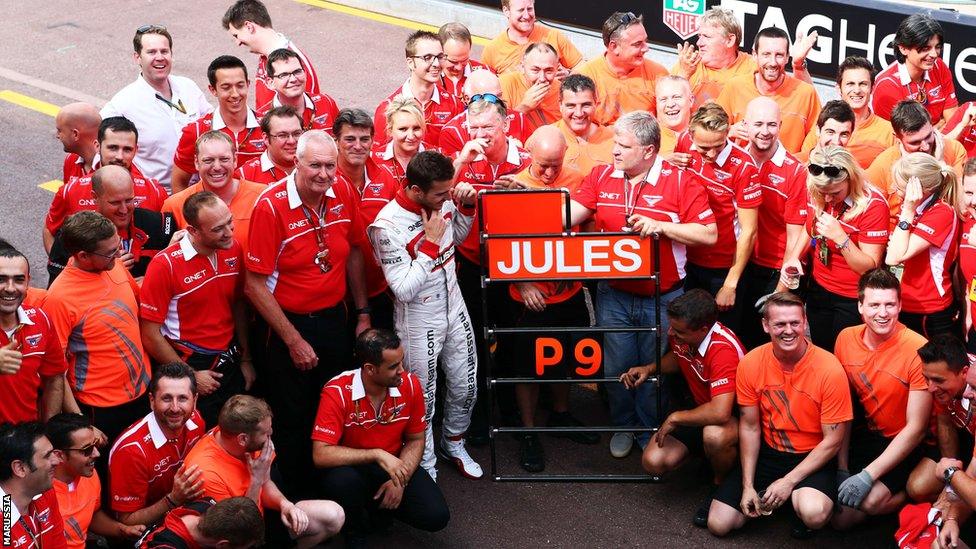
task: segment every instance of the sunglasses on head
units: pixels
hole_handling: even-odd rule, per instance
[[[137,34],[144,34],[150,32],[163,32],[167,31],[166,27],[162,25],[154,24],[146,24],[148,25],[143,25],[137,28]]]
[[[505,105],[502,99],[495,95],[490,93],[485,93],[483,94],[475,94],[470,98],[469,105],[475,102],[479,101],[483,101],[494,104],[498,104]]]
[[[632,12],[627,12],[622,14],[619,21],[612,30],[607,36],[613,36],[620,28],[628,26],[639,18]]]
[[[832,179],[839,177],[841,173],[846,172],[846,168],[830,165],[820,165],[812,163],[808,165],[808,172],[814,176],[819,176],[823,174]]]

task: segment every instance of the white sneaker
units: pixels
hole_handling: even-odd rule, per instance
[[[463,440],[457,441],[453,441],[446,438],[442,438],[438,448],[443,457],[453,462],[462,475],[470,479],[480,479],[483,475],[483,471],[480,465],[471,457],[467,451]]]
[[[633,443],[635,438],[633,434],[628,432],[618,432],[613,434],[610,443],[610,452],[613,457],[618,458],[623,458],[628,456],[632,449]]]

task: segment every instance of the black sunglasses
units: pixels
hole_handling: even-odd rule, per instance
[[[143,25],[137,28],[136,34],[144,34],[150,32],[166,32],[167,30],[165,26],[156,24],[146,24],[148,25]]]
[[[65,448],[64,451],[76,451],[82,453],[86,457],[90,457],[94,453],[96,446],[95,444],[91,444],[81,448]]]
[[[504,103],[502,99],[495,95],[490,93],[484,93],[482,94],[476,94],[471,97],[468,104],[469,106],[473,103],[479,101],[483,101],[494,104],[500,104],[504,106]]]
[[[632,12],[627,12],[622,14],[620,20],[607,35],[607,37],[612,37],[619,29],[623,27],[628,26],[632,23],[638,20],[638,16],[637,16]]]
[[[808,166],[808,172],[814,176],[819,176],[823,174],[832,179],[839,177],[842,172],[846,172],[846,168],[830,165],[826,165],[822,166],[817,164],[810,163]]]

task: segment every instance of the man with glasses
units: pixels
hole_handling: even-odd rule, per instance
[[[502,10],[509,26],[483,48],[481,62],[499,75],[508,72],[517,70],[527,45],[542,42],[549,44],[559,52],[560,78],[568,75],[569,71],[579,66],[584,59],[581,53],[563,32],[543,25],[537,22],[535,10],[535,0],[502,0]]]
[[[467,106],[486,97],[504,100],[500,83],[499,77],[489,70],[475,71],[465,80],[462,96]],[[468,113],[466,108],[444,126],[440,134],[439,145],[441,152],[447,156],[453,158],[471,138],[468,126]],[[512,109],[507,111],[507,124],[506,135],[515,139],[520,143],[524,143],[532,133],[528,129],[524,114]]]
[[[18,542],[23,549],[66,548],[64,526],[53,487],[53,470],[60,462],[60,455],[56,454],[50,442],[44,434],[44,426],[36,421],[16,424],[0,424],[0,497],[6,504],[0,510],[0,523],[11,526],[3,534]]]
[[[252,220],[262,230],[251,233],[246,258],[247,274],[245,292],[266,325],[259,330],[267,342],[267,365],[271,372],[267,383],[268,399],[275,412],[275,428],[281,466],[287,486],[299,494],[308,489],[307,480],[311,472],[311,441],[309,437],[321,387],[350,364],[345,297],[351,295],[356,318],[356,334],[370,327],[362,250],[366,243],[354,192],[348,185],[335,185],[338,152],[334,139],[322,130],[310,130],[298,140],[296,169],[285,179],[267,188],[257,201]]]
[[[304,73],[303,87],[306,92],[314,96],[320,94],[320,90],[317,75],[308,57],[293,42],[273,28],[270,15],[265,5],[259,0],[237,0],[225,13],[222,19],[223,28],[228,32],[238,46],[247,47],[251,52],[260,55],[254,75],[255,81],[255,106],[261,106],[270,103],[275,95],[276,87],[268,63],[269,53],[279,49],[286,49],[296,54]]]
[[[95,470],[95,464],[101,455],[95,430],[87,418],[81,414],[62,413],[53,417],[46,423],[45,433],[60,461],[54,469],[53,487],[56,495],[60,512],[65,525],[64,532],[68,549],[85,549],[88,532],[117,540],[135,540],[145,531],[145,525],[127,525],[114,519],[101,508],[102,489],[99,477]]]
[[[312,437],[315,466],[320,468],[320,484],[324,493],[342,506],[346,516],[347,547],[363,547],[366,535],[377,520],[383,520],[385,511],[411,526],[426,531],[439,531],[447,525],[451,514],[439,488],[424,468],[419,466],[424,451],[425,413],[424,389],[416,376],[405,369],[405,354],[399,336],[392,330],[371,329],[359,335],[355,345],[355,358],[360,367],[336,376],[323,388]]]
[[[160,365],[154,370],[149,389],[150,412],[126,429],[114,443],[108,456],[111,507],[121,521],[129,525],[143,524],[148,526],[159,522],[170,510],[196,500],[203,495],[203,480],[197,467],[183,467],[183,457],[206,432],[206,426],[195,408],[198,393],[193,369],[181,362]]]
[[[64,245],[71,257],[71,261],[49,290],[44,308],[51,318],[68,358],[68,382],[70,391],[66,391],[65,412],[83,412],[105,436],[107,440],[114,440],[122,430],[144,414],[147,406],[145,394],[149,384],[149,362],[142,345],[138,324],[138,285],[121,261],[121,239],[114,223],[97,212],[83,211],[73,215],[67,219],[62,230]],[[102,169],[120,169],[115,166]]]
[[[382,147],[390,140],[386,132],[386,109],[392,100],[399,95],[415,98],[423,110],[426,123],[425,141],[434,144],[438,143],[441,130],[445,124],[465,108],[460,100],[445,90],[441,84],[441,73],[442,63],[445,57],[438,35],[428,31],[416,31],[407,38],[405,46],[406,62],[409,76],[405,83],[388,96],[377,108],[374,114],[375,144]]]
[[[266,149],[259,158],[253,159],[236,170],[235,177],[242,180],[268,185],[275,183],[286,177],[294,169],[297,144],[298,139],[304,131],[302,118],[295,109],[289,106],[277,106],[267,111],[261,118],[261,127],[265,137]]]
[[[523,113],[526,120],[526,129],[530,134],[539,127],[555,122],[560,119],[559,98],[559,86],[555,81],[559,65],[558,52],[548,43],[533,43],[526,48],[522,60],[521,71],[507,73],[500,76],[500,85],[509,105],[514,105],[513,110]]]
[[[133,277],[140,278],[145,274],[147,266],[154,255],[167,246],[178,228],[171,215],[137,206],[131,174],[118,165],[108,165],[98,169],[91,177],[91,191],[94,198],[93,210],[112,221],[121,239],[120,260]],[[50,286],[66,267],[70,256],[64,244],[63,231],[59,230],[54,237],[49,256],[47,268]]]
[[[648,49],[647,35],[641,14],[615,12],[603,24],[603,41],[606,47],[605,55],[591,60],[578,69],[579,73],[590,77],[596,84],[598,94],[595,120],[602,125],[610,125],[624,113],[642,110],[655,113],[656,103],[654,86],[657,79],[669,73],[665,67],[644,57]]]
[[[210,191],[219,197],[231,210],[233,217],[233,231],[235,239],[246,249],[254,204],[259,196],[267,189],[267,185],[233,177],[236,151],[233,140],[222,132],[212,130],[201,135],[197,140],[195,147],[195,165],[200,180],[186,189],[173,195],[164,202],[163,212],[172,214],[178,228],[186,228],[187,221],[183,213],[183,206],[189,197],[202,191]]]
[[[321,129],[331,133],[333,122],[339,110],[334,100],[324,93],[310,94],[305,91],[307,75],[297,53],[289,49],[281,48],[270,53],[267,60],[267,73],[274,83],[275,96],[271,101],[262,105],[258,103],[257,116],[262,116],[274,107],[287,106],[294,108],[301,118],[303,129]]]
[[[442,71],[441,84],[447,92],[460,98],[466,81],[473,71],[480,69],[488,69],[484,65],[470,58],[472,43],[470,31],[462,23],[452,22],[439,27],[438,34],[445,57],[442,63]]]
[[[137,29],[133,42],[134,52],[133,58],[140,69],[140,75],[135,81],[116,93],[101,111],[102,118],[124,116],[133,122],[141,135],[140,145],[135,159],[145,175],[159,181],[166,189],[170,188],[173,157],[183,128],[213,110],[200,88],[189,78],[171,75],[173,58],[172,51],[172,37],[165,27],[158,25],[145,25]]]

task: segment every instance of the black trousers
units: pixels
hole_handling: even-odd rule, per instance
[[[699,266],[689,262],[686,266],[686,276],[684,286],[685,291],[698,288],[703,289],[715,297],[724,284],[730,268],[711,268]],[[742,310],[745,303],[741,294],[744,284],[744,277],[742,277],[737,288],[735,302],[732,308],[726,311],[720,311],[719,316],[720,322],[737,334],[742,330]]]
[[[447,504],[438,486],[421,466],[417,468],[405,488],[399,507],[393,510],[379,510],[380,501],[373,498],[382,484],[389,480],[389,476],[378,464],[370,463],[356,466],[343,466],[324,470],[320,472],[322,490],[328,498],[342,505],[346,517],[344,529],[353,535],[365,535],[369,529],[370,514],[387,514],[415,528],[432,532],[442,530],[449,522],[450,514]]]
[[[241,354],[238,346],[234,344],[227,351],[217,354],[194,352],[184,356],[184,361],[196,371],[211,370],[223,374],[219,380],[220,386],[217,390],[207,395],[198,396],[197,408],[209,429],[217,425],[217,421],[221,408],[232,396],[244,393],[245,382],[240,367]]]
[[[287,346],[274,331],[269,329],[266,359],[270,375],[267,380],[267,400],[274,414],[273,425],[273,437],[278,464],[284,484],[283,491],[291,500],[310,499],[315,486],[309,486],[314,470],[311,459],[311,434],[318,407],[322,387],[335,375],[352,368],[351,350],[348,345],[345,304],[341,303],[333,307],[310,314],[285,313],[291,323],[318,356],[318,366],[309,370],[300,370],[295,367]]]
[[[749,261],[744,271],[737,290],[737,304],[741,304],[741,312],[740,331],[735,332],[745,347],[750,350],[768,342],[769,338],[762,328],[761,317],[755,304],[760,298],[773,292],[776,287],[780,277],[780,270],[764,267]]]
[[[811,334],[811,339],[814,344],[828,351],[833,352],[837,335],[845,328],[862,324],[862,318],[857,309],[857,299],[843,296],[831,292],[824,288],[811,277],[806,302],[807,315]]]
[[[959,338],[962,333],[960,316],[957,305],[954,301],[944,310],[926,314],[903,311],[899,314],[899,320],[909,328],[929,339],[936,335],[946,333],[951,334]]]

